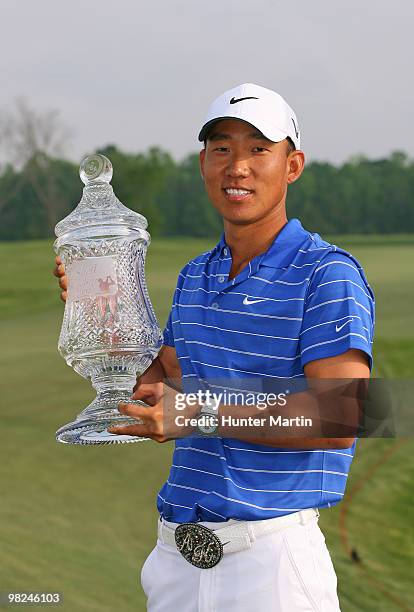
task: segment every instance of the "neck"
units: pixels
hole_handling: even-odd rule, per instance
[[[285,207],[277,209],[271,219],[267,218],[245,225],[237,225],[224,221],[224,230],[226,242],[231,250],[234,269],[239,269],[258,255],[266,251],[287,222],[286,211]]]

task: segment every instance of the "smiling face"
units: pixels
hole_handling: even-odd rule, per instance
[[[200,166],[209,199],[227,224],[243,225],[263,223],[279,217],[284,210],[288,184],[298,179],[303,169],[305,155],[300,151],[290,152],[287,140],[275,143],[264,137],[262,133],[246,122],[235,119],[222,119],[215,124],[209,133],[205,149],[200,152]]]

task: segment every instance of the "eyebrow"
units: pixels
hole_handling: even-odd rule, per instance
[[[212,134],[208,136],[207,140],[210,141],[227,140],[231,140],[231,135],[219,132],[213,132]],[[258,140],[265,141],[269,140],[261,133],[262,132],[256,131],[249,134],[248,135],[249,138],[252,138]]]

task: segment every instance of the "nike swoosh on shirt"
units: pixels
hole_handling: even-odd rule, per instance
[[[265,301],[267,301],[267,299],[261,299],[249,300],[248,296],[246,296],[243,301],[244,306],[245,305],[249,305]]]
[[[346,325],[354,320],[354,318],[350,318],[344,323],[340,326],[336,325],[335,329],[337,333],[338,332]]]

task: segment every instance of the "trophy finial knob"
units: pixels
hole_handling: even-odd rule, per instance
[[[79,172],[82,181],[86,186],[92,182],[101,182],[109,184],[112,178],[113,172],[112,164],[108,158],[101,154],[93,154],[85,157],[81,162]]]

